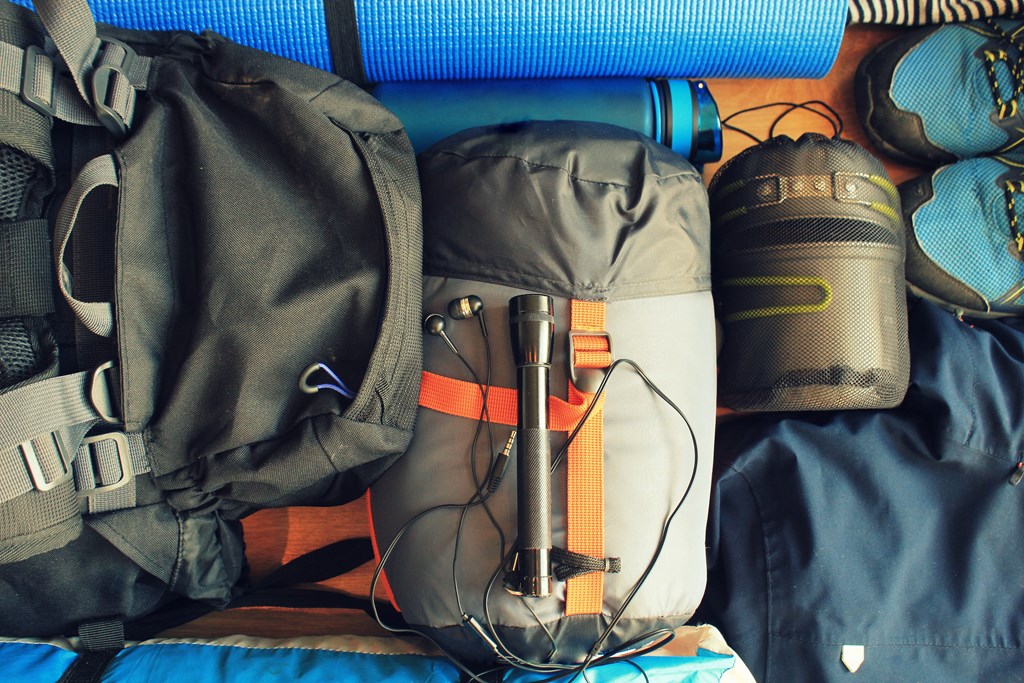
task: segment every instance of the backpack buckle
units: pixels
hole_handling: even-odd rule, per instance
[[[114,445],[120,469],[119,478],[114,482],[101,484],[90,489],[78,489],[78,495],[84,497],[89,497],[111,492],[128,484],[134,475],[134,470],[127,438],[124,433],[115,431],[87,437],[81,442],[78,458],[87,458],[88,462],[82,464],[91,469],[94,481],[99,479],[99,474],[102,470],[101,464],[97,461],[98,451],[94,446],[101,443],[110,442]]]
[[[30,45],[24,49],[21,80],[21,98],[24,103],[45,116],[52,118],[56,115],[56,105],[58,86],[58,78],[56,66],[52,57],[41,47],[34,45]],[[48,97],[44,99],[37,87],[46,88],[46,78],[37,78],[38,69],[42,67],[49,71],[49,90]]]
[[[583,393],[591,393],[595,392],[603,379],[611,361],[614,357],[610,335],[605,331],[577,330],[570,330],[567,335],[568,349],[568,362],[570,378],[574,386]],[[578,359],[577,352],[586,353],[602,353],[607,352],[609,361],[605,366],[580,366],[576,363]]]
[[[117,368],[114,361],[107,361],[99,366],[93,371],[88,390],[88,396],[90,404],[102,421],[108,424],[120,424],[121,420],[117,406]]]
[[[100,47],[97,53],[96,63],[91,77],[92,103],[97,119],[118,141],[127,138],[134,112],[136,89],[129,78],[129,74],[137,56],[133,49],[119,40],[108,38],[100,38]],[[130,92],[121,102],[117,102],[119,92],[118,87],[119,83],[126,84]]]
[[[46,475],[39,454],[31,440],[22,443],[18,445],[34,487],[37,491],[44,492],[52,490],[73,477],[72,463],[66,451],[67,450],[59,433],[55,432],[50,435],[53,440],[60,471],[52,480],[47,480]]]

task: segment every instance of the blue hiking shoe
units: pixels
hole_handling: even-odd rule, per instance
[[[1024,314],[1024,216],[1024,153],[962,160],[902,184],[899,189],[907,234],[906,280],[912,291],[959,313],[979,317],[993,317]]]
[[[1024,141],[1024,20],[998,19],[928,28],[916,31],[879,46],[861,61],[855,79],[855,95],[860,119],[869,138],[883,152],[906,162],[936,166],[960,159],[1007,152]]]

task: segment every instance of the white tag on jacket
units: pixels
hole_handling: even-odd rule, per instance
[[[856,673],[865,661],[865,647],[862,645],[842,645],[841,660],[848,670],[852,673]]]

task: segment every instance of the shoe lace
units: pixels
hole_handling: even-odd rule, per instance
[[[1016,180],[1005,180],[1006,205],[1010,228],[1010,232],[1019,253],[1024,253],[1024,236],[1021,232],[1016,211],[1015,198],[1016,193],[1024,192],[1024,178]]]
[[[1003,120],[1016,116],[1018,112],[1018,101],[1024,91],[1024,42],[1019,35],[1020,31],[1008,32],[1001,27],[997,22],[990,18],[984,19],[989,27],[1006,45],[1009,50],[1003,49],[987,49],[983,51],[986,70],[991,84],[999,119]],[[1004,100],[995,67],[1000,63],[1004,63],[1009,70],[1013,81],[1013,90],[1009,100]],[[1015,53],[1011,60],[1010,52]]]

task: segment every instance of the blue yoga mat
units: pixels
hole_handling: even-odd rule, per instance
[[[369,81],[630,76],[651,77],[820,77],[829,70],[837,55],[846,22],[848,0],[511,0],[354,0],[365,70]],[[200,31],[209,28],[239,42],[330,70],[332,65],[323,0],[89,0],[98,20],[129,28]],[[29,7],[30,0],[16,0]]]

